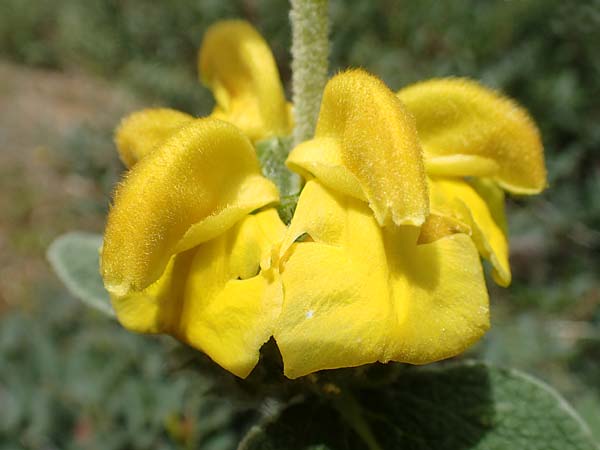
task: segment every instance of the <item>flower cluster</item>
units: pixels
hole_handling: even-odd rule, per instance
[[[208,354],[216,362],[239,377],[246,377],[258,362],[260,347],[273,336],[280,350],[286,375],[292,379],[321,369],[355,366],[377,361],[397,361],[422,364],[454,356],[478,340],[489,327],[488,297],[479,256],[490,261],[494,280],[503,287],[510,283],[503,191],[529,195],[543,190],[546,177],[539,133],[526,113],[511,101],[475,83],[464,79],[437,79],[413,85],[394,93],[375,77],[359,69],[343,72],[330,79],[324,91],[315,137],[291,150],[286,165],[306,180],[290,225],[283,224],[277,213],[278,189],[261,171],[254,145],[259,139],[290,134],[292,119],[272,54],[260,34],[244,21],[228,21],[215,24],[206,34],[198,57],[201,80],[213,90],[217,105],[211,116],[199,119],[171,109],[147,109],[125,118],[116,134],[117,148],[129,171],[117,189],[108,218],[101,257],[101,272],[120,322],[132,331],[169,334]]]

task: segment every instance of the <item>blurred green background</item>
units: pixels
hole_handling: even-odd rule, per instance
[[[220,18],[243,17],[253,22],[270,43],[289,93],[290,31],[287,0],[180,0],[169,2],[142,0],[0,0],[0,447],[8,449],[102,449],[235,448],[235,417],[227,404],[204,397],[209,382],[166,365],[169,339],[135,336],[71,298],[50,271],[43,255],[51,240],[71,228],[101,232],[112,188],[122,171],[112,140],[112,131],[123,115],[143,107],[163,105],[202,115],[212,110],[212,95],[196,81],[195,54],[206,27]],[[381,76],[393,90],[426,77],[468,76],[507,93],[527,107],[541,128],[546,151],[550,188],[540,197],[508,200],[514,281],[510,289],[498,289],[490,283],[494,329],[469,355],[524,370],[544,379],[566,396],[600,438],[600,0],[465,0],[453,1],[331,0],[332,35],[331,72],[357,65]]]

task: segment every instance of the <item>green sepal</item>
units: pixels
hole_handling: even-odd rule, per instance
[[[47,258],[58,277],[64,284],[73,296],[79,299],[89,306],[109,316],[115,316],[108,293],[105,289],[99,271],[99,251],[102,245],[102,236],[97,234],[73,231],[59,237],[48,247]]]
[[[261,166],[263,175],[275,183],[280,193],[280,203],[277,208],[280,217],[285,224],[289,224],[294,213],[302,185],[302,181],[301,177],[288,169],[285,164],[288,154],[292,145],[292,141],[290,137],[275,137],[260,141],[255,144],[257,153]]]

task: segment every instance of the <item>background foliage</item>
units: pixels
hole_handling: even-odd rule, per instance
[[[72,228],[101,232],[112,187],[122,169],[113,149],[111,131],[125,113],[149,105],[168,105],[201,116],[213,107],[209,92],[197,83],[195,54],[205,28],[222,17],[243,17],[255,23],[273,48],[285,83],[289,84],[289,29],[286,0],[179,0],[171,3],[145,0],[2,0],[0,18],[0,209],[0,442],[1,448],[199,448],[232,448],[243,426],[229,406],[204,395],[210,385],[164,365],[170,341],[131,335],[73,300],[49,272],[43,255],[52,238]],[[447,1],[332,0],[332,71],[358,65],[379,75],[393,88],[433,76],[470,76],[507,93],[528,108],[542,129],[551,187],[539,198],[510,200],[509,211],[514,284],[506,291],[491,286],[494,328],[470,354],[506,366],[519,367],[551,383],[571,401],[600,439],[600,160],[600,0]]]

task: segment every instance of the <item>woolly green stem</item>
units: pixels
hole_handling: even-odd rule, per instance
[[[319,111],[322,93],[327,80],[329,47],[328,34],[329,30],[328,17],[328,0],[291,0],[290,18],[292,26],[292,82],[293,102],[295,126],[293,135],[294,145],[313,137]]]

